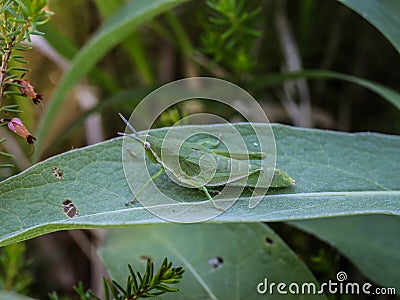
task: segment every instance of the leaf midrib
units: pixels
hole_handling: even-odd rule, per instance
[[[176,207],[191,205],[206,206],[210,205],[208,200],[197,202],[179,202],[171,204],[163,204],[144,207],[143,206],[124,209],[85,215],[74,218],[75,221],[89,217],[94,216],[104,215],[121,211],[128,211],[126,210],[135,211],[148,210],[148,208]],[[349,192],[322,192],[320,193],[313,193],[283,194],[256,196],[253,198],[259,198],[263,199],[270,198],[291,198],[300,196],[305,198],[312,197],[320,197],[322,193],[327,196],[348,196]],[[351,196],[368,196],[372,194],[380,196],[400,196],[400,191],[394,190],[396,191],[370,191],[354,192],[350,192]],[[226,202],[224,201],[232,202],[232,198],[223,198],[225,199],[215,200],[218,202]],[[239,198],[241,201],[245,201],[249,199],[248,197]],[[50,223],[58,224],[60,221],[54,221]],[[319,200],[318,205],[322,204]],[[297,208],[293,210],[297,210]]]

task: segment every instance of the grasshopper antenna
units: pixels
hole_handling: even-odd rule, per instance
[[[120,118],[121,118],[128,128],[133,132],[135,136],[139,137],[139,134],[138,133],[129,122],[120,112],[119,114]],[[118,132],[120,133],[117,134],[124,135],[126,134],[124,133]]]

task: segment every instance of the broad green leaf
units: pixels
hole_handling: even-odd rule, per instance
[[[261,88],[267,86],[271,86],[275,85],[280,84],[284,81],[291,79],[301,78],[320,79],[337,79],[346,81],[357,84],[370,90],[374,92],[389,102],[397,108],[400,109],[400,93],[390,88],[384,86],[378,83],[374,82],[358,77],[336,72],[331,71],[327,70],[306,70],[299,72],[292,72],[276,74],[269,75],[263,78],[259,78],[255,81],[256,83],[254,86],[255,89]]]
[[[112,278],[123,284],[128,276],[127,264],[131,264],[136,272],[144,272],[146,257],[152,258],[157,269],[165,256],[176,266],[181,266],[186,270],[182,280],[177,286],[181,291],[164,295],[161,299],[288,299],[306,299],[327,299],[322,295],[286,295],[279,295],[275,288],[272,294],[259,294],[256,286],[267,278],[267,283],[278,283],[283,282],[288,285],[294,282],[299,284],[306,283],[317,283],[304,264],[267,225],[254,223],[256,224],[199,224],[185,225],[171,224],[148,226],[137,226],[133,228],[120,230],[114,230],[109,233],[105,246],[100,251],[103,260]],[[215,265],[209,265],[215,259]]]
[[[400,235],[399,231],[400,225],[400,219],[398,216],[366,215],[368,216],[358,216],[335,218],[330,218],[311,220],[290,222],[290,224],[315,236],[333,246],[350,260],[368,277],[377,283],[386,287],[392,287],[396,288],[397,293],[400,293],[400,270],[398,266],[400,266]],[[352,282],[352,277],[347,279]]]
[[[29,297],[23,295],[8,291],[0,290],[0,300],[27,300],[34,299]]]
[[[232,207],[212,221],[217,222],[240,222],[281,221],[349,215],[370,214],[400,214],[400,182],[397,169],[400,164],[400,137],[373,133],[350,134],[323,130],[303,129],[280,125],[273,125],[277,148],[277,167],[287,171],[297,182],[295,186],[288,188],[271,190],[254,209],[248,209],[248,198],[240,198]],[[125,179],[121,161],[122,139],[118,138],[84,148],[73,150],[44,161],[23,172],[0,183],[0,245],[16,242],[54,231],[64,229],[125,226],[131,224],[147,224],[164,222],[136,203],[134,207],[125,206],[126,201],[132,200],[132,194]],[[203,193],[197,190],[181,187],[162,176],[155,183],[165,191],[186,201],[199,201],[199,208],[209,205]],[[67,199],[72,200],[79,211],[78,217],[70,218],[63,212],[61,204]],[[251,148],[255,138],[248,124],[236,124],[237,128]],[[185,126],[176,128],[183,134],[192,133],[203,127]],[[64,179],[57,179],[53,174],[52,167],[57,167],[64,171]],[[142,165],[137,165],[133,171],[139,179],[146,171]],[[230,125],[210,125],[220,134],[226,133],[224,127]],[[166,130],[155,130],[154,134],[164,135]],[[261,123],[253,126],[266,126]]]
[[[54,95],[51,100],[41,121],[37,134],[38,140],[36,144],[36,150],[34,159],[37,160],[42,150],[42,142],[51,126],[52,123],[58,114],[61,107],[66,98],[67,94],[73,86],[76,83],[93,68],[100,59],[113,47],[122,41],[130,34],[136,30],[138,26],[158,15],[169,10],[174,6],[187,1],[188,0],[136,0],[129,2],[125,5],[97,31],[91,39],[79,52],[74,58],[68,71],[59,84]]]
[[[350,8],[355,11],[367,20],[373,25],[389,40],[400,54],[400,31],[397,29],[400,28],[400,1],[394,0],[337,0]]]

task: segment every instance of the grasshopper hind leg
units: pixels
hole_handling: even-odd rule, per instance
[[[140,188],[136,195],[134,195],[134,199],[130,201],[128,201],[124,204],[127,206],[130,204],[133,204],[136,200],[137,198],[151,182],[155,181],[164,171],[164,170],[162,167],[158,172],[154,174],[151,178],[147,180],[145,184]]]
[[[209,193],[206,187],[205,186],[202,186],[198,188],[200,189],[205,193],[207,197],[210,201],[211,203],[217,210],[224,211],[224,209],[216,205],[216,204],[214,200],[210,194]]]

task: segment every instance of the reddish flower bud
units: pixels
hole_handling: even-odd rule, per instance
[[[23,87],[19,87],[19,89],[22,95],[28,97],[33,100],[34,104],[38,105],[39,104],[41,103],[41,100],[43,100],[43,95],[35,92],[34,88],[29,81],[25,80],[13,80],[19,84],[25,86]]]
[[[22,122],[19,118],[13,118],[9,121],[8,125],[9,129],[14,132],[18,135],[25,138],[29,144],[33,144],[35,142],[36,138],[30,134],[30,133]]]

